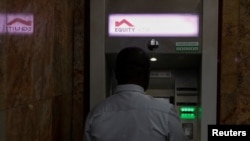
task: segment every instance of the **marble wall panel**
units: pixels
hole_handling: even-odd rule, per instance
[[[220,48],[221,52],[222,52],[221,56],[222,68],[221,73],[224,75],[235,73],[236,73],[237,69],[237,60],[238,40],[238,1],[226,2],[228,1],[223,1],[222,22],[223,20],[222,27],[222,45]]]
[[[61,96],[57,96],[53,99],[52,108],[52,139],[53,141],[57,140],[62,141],[70,141],[72,137],[72,128],[71,123],[73,114],[72,113],[72,95],[59,95]]]
[[[48,141],[61,140],[71,140],[73,135],[72,130],[72,122],[73,118],[72,109],[74,105],[74,115],[75,131],[74,136],[76,136],[75,140],[81,140],[83,121],[82,116],[82,112],[83,99],[82,95],[83,91],[83,60],[77,61],[83,58],[83,54],[78,52],[83,52],[83,38],[79,37],[83,35],[82,20],[78,20],[74,20],[73,5],[80,4],[70,0],[18,0],[12,1],[0,0],[0,11],[7,11],[8,14],[31,14],[34,18],[34,32],[31,34],[1,34],[0,37],[0,117],[0,141],[37,141],[44,140]],[[74,67],[77,76],[76,83],[73,83],[73,69]],[[73,59],[73,53],[74,47],[78,49],[74,53],[79,55]],[[75,21],[77,21],[77,32],[74,32],[74,27]],[[77,44],[74,44],[74,34],[77,34]],[[73,94],[75,95],[75,105],[72,100]],[[82,12],[80,9],[82,5],[76,5],[79,7],[78,12]],[[73,67],[73,63],[78,66]],[[75,89],[73,92],[73,84]]]
[[[4,68],[6,73],[4,74],[6,78],[5,81],[4,86],[6,94],[6,107],[11,107],[16,106],[23,103],[31,102],[33,99],[32,88],[33,86],[31,74],[31,63],[33,51],[33,47],[31,43],[32,43],[33,39],[32,35],[16,34],[7,34],[6,32],[6,37],[5,41],[6,49],[5,54],[6,52],[5,64]],[[34,4],[32,0],[24,0],[26,1],[16,0],[18,1],[14,1],[8,2],[6,4],[6,17],[10,14],[18,14],[29,13],[33,11]]]
[[[6,136],[6,141],[39,141],[41,140],[52,141],[52,100],[48,100],[46,101],[42,101],[28,104],[28,105],[19,106],[15,108],[13,108],[6,110]]]
[[[74,7],[74,41],[73,64],[73,109],[72,114],[73,112],[72,127],[72,141],[82,141],[83,139],[83,134],[85,118],[86,108],[87,108],[86,103],[84,105],[84,98],[85,98],[83,94],[87,95],[88,94],[86,90],[84,88],[84,84],[86,79],[84,79],[84,69],[88,69],[87,65],[83,62],[85,62],[84,58],[88,58],[84,56],[84,44],[86,44],[85,40],[85,36],[88,36],[87,31],[85,33],[84,24],[85,15],[86,17],[88,14],[84,8],[86,3],[82,0],[75,0]]]
[[[0,27],[0,110],[3,109],[4,109],[5,105],[5,94],[3,85],[4,83],[4,74],[5,70],[3,66],[4,66],[5,62],[5,46],[4,42],[5,34],[3,33],[4,27],[4,22],[1,20],[3,20],[5,15],[6,15],[5,12],[6,3],[5,0],[0,0],[0,20],[1,18]]]
[[[67,0],[62,1],[58,0],[56,0],[55,3],[55,15],[54,19],[55,23],[54,36],[53,60],[52,65],[53,63],[53,69],[54,85],[53,83],[54,89],[54,93],[57,95],[72,95],[73,89],[73,73],[73,68],[72,70],[73,64],[73,32],[73,12],[72,14],[73,8],[72,10],[73,1]],[[66,104],[68,103],[63,103]]]
[[[250,91],[249,87],[250,83],[250,62],[249,64],[250,58],[250,48],[249,50],[250,42],[249,43],[250,35],[250,28],[249,24],[250,18],[249,20],[250,14],[250,1],[248,0],[240,0],[239,3],[240,10],[239,11],[239,46],[238,55],[240,59],[239,64],[238,75],[238,87],[239,91],[238,95],[238,99],[236,114],[238,115],[237,119],[237,123],[240,124],[249,124],[250,122]]]
[[[6,129],[5,127],[6,123],[5,125],[6,121],[6,117],[5,112],[4,110],[0,110],[0,141],[5,141],[6,139]]]
[[[237,100],[236,102],[237,95],[235,95],[235,94],[237,90],[237,75],[236,77],[238,66],[238,60],[237,56],[238,48],[238,10],[239,6],[238,1],[223,1],[222,10],[222,30],[221,28],[222,35],[221,39],[222,39],[220,48],[221,52],[220,57],[221,55],[221,72],[219,72],[221,77],[220,80],[220,89],[221,87],[220,94],[220,113],[218,113],[220,116],[220,122],[222,123],[233,122],[233,119],[232,121],[230,120],[232,116],[236,116],[234,114],[236,106]]]
[[[52,128],[53,130],[52,125],[53,125],[52,122],[53,122],[52,119],[53,114],[52,113],[53,109],[52,104],[53,106],[53,100],[51,99],[47,99],[49,100],[44,100],[37,103],[37,113],[39,116],[37,123],[38,125],[39,135],[38,137],[39,141],[53,141],[53,137],[52,132],[53,134]]]
[[[5,92],[4,86],[5,80],[5,67],[4,69],[5,63],[5,47],[6,47],[4,42],[5,40],[5,34],[3,33],[4,27],[4,22],[2,21],[5,15],[6,15],[5,13],[6,1],[4,0],[0,0],[0,141],[5,141],[6,139],[6,126],[5,128],[6,122],[6,113],[4,109],[5,109],[5,104],[6,102],[5,95],[6,97]]]
[[[42,0],[44,1],[35,0],[35,6],[33,14],[34,14],[34,32],[32,36],[33,37],[32,46],[33,53],[32,56],[32,66],[31,64],[32,71],[33,87],[33,91],[32,89],[34,99],[37,100],[52,98],[55,94],[55,89],[54,85],[55,81],[55,77],[53,75],[54,64],[53,63],[53,51],[55,43],[54,42],[54,37],[55,23],[54,19],[55,15],[54,9],[55,5],[55,0]]]
[[[33,86],[31,74],[31,65],[32,51],[32,47],[27,44],[28,43],[32,41],[31,37],[17,36],[19,37],[16,37],[11,36],[7,37],[6,41],[8,45],[6,61],[6,82],[4,88],[5,86],[6,92],[6,101],[7,107],[11,107],[19,105],[23,103],[25,103],[33,101],[33,92],[32,94]]]
[[[84,104],[83,102],[84,100],[83,94],[74,94],[73,97],[73,105],[72,109],[73,107],[72,115],[73,113],[72,118],[72,141],[82,141],[83,139],[84,124],[85,120],[84,109],[83,110]]]
[[[34,7],[35,5],[33,4],[36,4],[35,1],[29,0],[16,0],[14,1],[6,1],[6,13],[12,14],[17,13],[31,13],[33,12],[33,8],[36,8]]]
[[[222,41],[221,52],[221,79],[220,83],[221,87],[220,94],[220,123],[225,124],[250,124],[250,87],[249,89],[250,81],[250,50],[249,48],[250,44],[249,40],[250,34],[249,18],[250,14],[250,0],[229,1],[223,0],[223,7],[222,18],[223,16],[222,25]]]
[[[13,108],[6,110],[6,141],[39,141],[39,122],[38,105],[33,103],[32,103],[28,105],[21,105],[15,108]]]

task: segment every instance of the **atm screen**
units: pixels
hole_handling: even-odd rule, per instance
[[[196,14],[110,14],[108,17],[108,35],[111,37],[147,37],[151,36],[156,37],[198,37],[199,31],[199,16]]]

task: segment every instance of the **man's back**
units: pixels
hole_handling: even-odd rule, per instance
[[[144,90],[141,86],[133,84],[126,84],[124,85],[119,85],[115,91],[115,94],[108,98],[95,108],[89,115],[86,124],[85,134],[86,136],[86,141],[140,141],[165,141],[169,138],[170,141],[186,141],[187,139],[183,133],[181,125],[175,110],[174,106],[167,102],[167,101],[155,99],[152,97],[144,94]]]

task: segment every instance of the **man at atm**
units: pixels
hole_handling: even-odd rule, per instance
[[[156,99],[151,96],[144,94],[148,87],[150,72],[150,62],[148,56],[144,50],[138,47],[127,47],[120,51],[117,57],[115,70],[115,74],[118,84],[114,92],[114,94],[96,106],[88,115],[85,126],[84,141],[167,141],[187,141],[188,139],[185,135],[178,116],[174,106],[167,101]]]

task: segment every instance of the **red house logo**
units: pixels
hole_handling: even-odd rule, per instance
[[[32,26],[32,21],[28,20],[26,20],[19,18],[15,18],[13,19],[7,23],[8,26],[12,25],[16,23],[18,23],[22,24],[26,26]]]
[[[122,25],[123,24],[125,24],[130,27],[134,27],[134,25],[130,23],[130,22],[125,19],[124,19],[120,21],[116,21],[115,24],[115,26],[118,27]]]

